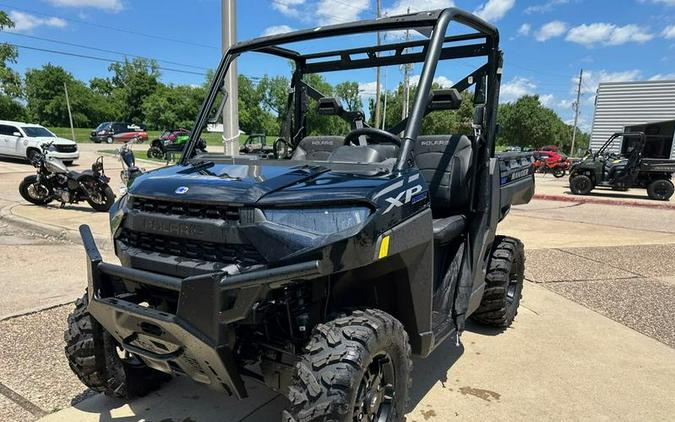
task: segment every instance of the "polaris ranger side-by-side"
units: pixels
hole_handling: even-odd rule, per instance
[[[411,388],[412,354],[426,357],[448,336],[457,342],[468,318],[493,327],[508,328],[517,313],[523,285],[523,244],[517,239],[495,235],[496,227],[514,204],[528,203],[535,189],[531,153],[495,156],[496,119],[502,64],[497,29],[474,15],[453,8],[330,26],[261,38],[236,44],[223,56],[179,164],[140,175],[110,211],[115,250],[123,266],[103,262],[87,226],[80,228],[88,259],[88,289],[69,318],[65,349],[72,369],[89,388],[126,399],[158,387],[170,374],[183,375],[241,398],[248,396],[244,377],[257,380],[288,396],[290,405],[281,418],[288,421],[397,421],[403,418]],[[280,57],[294,63],[287,112],[277,160],[193,153],[201,131],[227,100],[222,81],[234,59],[250,52]],[[336,99],[324,96],[306,82],[308,74],[424,63],[409,117],[384,130],[368,126],[360,112],[345,111]],[[472,89],[475,112],[472,135],[423,135],[422,124],[428,114],[460,108],[462,91]],[[422,39],[385,45],[324,52],[299,52],[296,45],[307,40],[315,47],[328,39],[407,29],[428,35]],[[449,89],[433,90],[439,60],[480,59],[481,64]],[[314,117],[340,118],[352,125],[345,137],[333,133],[311,136],[309,113]],[[469,32],[448,35],[449,25]]]
[[[595,187],[608,187],[614,190],[625,191],[631,188],[639,188],[646,189],[648,197],[655,200],[669,200],[675,191],[671,178],[675,171],[675,160],[661,157],[656,158],[645,153],[648,137],[643,132],[632,132],[630,133],[614,133],[597,151],[589,153],[583,160],[574,164],[570,171],[569,183],[571,192],[578,195],[588,195]],[[610,148],[618,142],[621,146],[621,154],[612,153]]]

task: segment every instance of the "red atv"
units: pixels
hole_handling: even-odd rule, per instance
[[[534,165],[535,172],[546,174],[553,174],[554,177],[559,178],[564,177],[566,173],[571,167],[571,162],[566,156],[562,155],[557,152],[557,147],[553,146],[548,146],[540,149],[541,150],[534,151],[535,160]]]

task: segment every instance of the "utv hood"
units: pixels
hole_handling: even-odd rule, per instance
[[[249,205],[261,202],[276,205],[282,203],[296,203],[306,205],[313,202],[335,201],[336,197],[341,201],[365,200],[383,184],[391,180],[391,173],[371,166],[356,167],[350,171],[326,167],[331,163],[321,163],[281,161],[255,161],[243,159],[226,162],[201,162],[164,168],[152,171],[137,178],[129,190],[130,195],[144,197],[191,202],[200,202]]]

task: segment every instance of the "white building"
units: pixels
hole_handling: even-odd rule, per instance
[[[601,147],[610,136],[616,132],[631,131],[644,131],[651,143],[658,141],[663,147],[665,158],[675,159],[675,80],[670,81],[609,82],[600,83],[598,88],[591,137],[591,149],[596,150]],[[620,146],[618,142],[612,149],[618,153]]]

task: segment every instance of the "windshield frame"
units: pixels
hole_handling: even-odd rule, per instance
[[[487,58],[487,63],[453,86],[460,92],[478,83],[478,76],[487,78],[486,115],[482,135],[486,139],[491,156],[493,156],[496,130],[496,110],[499,99],[499,87],[501,80],[502,54],[498,47],[499,33],[495,27],[474,15],[456,8],[450,8],[434,11],[333,25],[254,39],[237,43],[226,52],[220,62],[194,125],[189,142],[185,146],[179,165],[184,165],[188,162],[212,112],[213,105],[219,93],[223,91],[223,83],[230,66],[239,55],[246,52],[262,52],[294,61],[295,65],[290,91],[299,96],[301,90],[295,89],[305,73],[320,73],[338,70],[372,68],[397,64],[424,63],[409,117],[405,123],[405,128],[396,168],[400,170],[413,165],[414,144],[421,130],[422,119],[426,114],[438,61],[482,56]],[[411,30],[433,27],[431,38],[425,40],[356,49],[340,52],[327,52],[304,55],[278,45],[338,36],[364,34],[384,31]],[[455,36],[446,36],[448,26],[453,20],[478,32]],[[445,46],[446,43],[478,39],[486,40],[480,44]],[[307,63],[316,58],[335,56],[340,53],[340,60]],[[369,57],[361,60],[352,60],[348,53],[354,54],[365,51]],[[424,48],[421,53],[405,53],[406,46]],[[375,53],[392,50],[392,45],[396,52],[395,56],[379,55]]]

